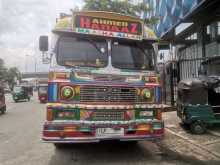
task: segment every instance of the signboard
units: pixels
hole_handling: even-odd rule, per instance
[[[120,20],[105,18],[100,18],[91,16],[77,15],[76,15],[74,19],[74,24],[75,30],[78,34],[79,33],[102,36],[111,37],[123,38],[130,39],[138,40],[142,40],[143,36],[143,24],[139,21],[134,21]]]

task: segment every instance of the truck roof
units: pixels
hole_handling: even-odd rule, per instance
[[[128,15],[125,15],[117,13],[112,12],[100,11],[83,11],[79,12],[73,12],[73,14],[64,16],[58,20],[56,25],[53,31],[55,33],[64,32],[69,33],[73,33],[91,35],[107,37],[120,38],[136,40],[157,40],[157,38],[153,30],[146,26],[142,20],[140,18]]]

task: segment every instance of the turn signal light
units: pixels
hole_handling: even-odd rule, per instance
[[[158,120],[162,120],[162,111],[159,109],[155,110],[157,111],[156,114],[157,114],[156,117]]]
[[[158,83],[158,77],[144,77],[144,81],[147,83]]]
[[[151,129],[151,125],[147,124],[140,124],[139,126],[138,124],[137,130],[140,131],[150,131]]]
[[[158,81],[157,77],[150,77],[149,80],[150,83],[157,83]]]
[[[74,116],[74,112],[70,112],[67,111],[63,112],[58,112],[57,117],[60,118],[68,118],[72,117],[73,118]]]
[[[73,132],[77,130],[77,127],[73,126],[67,126],[65,127],[64,128],[64,132]]]
[[[52,121],[53,119],[53,113],[52,109],[48,108],[47,110],[47,114],[46,115],[47,121]]]
[[[68,79],[70,78],[70,73],[60,72],[56,73],[58,72],[50,72],[49,75],[49,80],[60,79],[65,79],[63,80]]]

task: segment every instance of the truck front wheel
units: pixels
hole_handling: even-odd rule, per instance
[[[193,134],[199,134],[197,135],[201,134],[204,134],[206,131],[206,124],[204,122],[198,121],[196,121],[190,124],[190,129]]]
[[[57,149],[61,149],[65,148],[67,144],[61,143],[54,143],[55,148]]]

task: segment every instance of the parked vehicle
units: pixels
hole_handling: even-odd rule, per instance
[[[88,12],[77,12],[70,16],[63,16],[59,19],[53,32],[55,36],[54,48],[49,76],[47,114],[43,129],[43,140],[54,144],[67,143],[98,142],[104,140],[137,141],[140,140],[158,140],[164,137],[164,123],[162,119],[162,112],[163,106],[161,98],[161,88],[159,76],[156,71],[157,45],[153,44],[158,41],[153,31],[144,25],[143,21],[135,17],[122,15],[115,13],[86,11]],[[40,36],[40,50],[45,54],[48,49],[48,36]]]
[[[48,96],[48,85],[46,84],[40,84],[38,87],[38,98],[41,104],[42,103],[47,103],[47,102],[48,98],[47,100]]]
[[[204,77],[202,78],[193,79],[185,80],[181,81],[178,86],[178,93],[177,110],[177,114],[184,124],[189,125],[192,132],[193,133],[198,134],[204,134],[208,126],[213,126],[211,125],[220,123],[220,101],[219,103],[220,97],[219,91],[220,83],[220,77]]]
[[[21,100],[25,100],[30,101],[31,98],[33,94],[33,88],[29,86],[25,86],[19,85],[20,86],[15,86],[13,90],[12,97],[13,95],[13,99],[16,103],[17,102]]]
[[[6,106],[5,99],[4,90],[1,86],[0,88],[0,113],[4,114],[6,111]]]
[[[11,93],[11,90],[8,88],[4,88],[4,92],[7,93]]]

